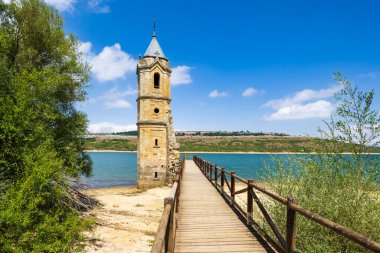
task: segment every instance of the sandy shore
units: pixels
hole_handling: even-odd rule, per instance
[[[94,230],[91,236],[90,245],[86,248],[86,252],[118,253],[123,252],[149,252],[161,217],[164,205],[164,197],[169,195],[171,187],[161,187],[152,189],[145,191],[141,191],[134,187],[127,187],[123,188],[111,188],[88,190],[85,192],[99,201],[103,205],[88,212],[98,219]]]

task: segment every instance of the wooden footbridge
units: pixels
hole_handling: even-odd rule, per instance
[[[251,180],[245,180],[234,173],[230,172],[194,155],[192,160],[181,159],[181,169],[176,175],[172,190],[171,195],[164,200],[164,209],[151,252],[155,253],[162,252],[287,252],[296,252],[296,217],[297,213],[353,241],[374,252],[380,252],[380,244],[336,223],[300,207],[294,199],[281,197],[256,184]],[[281,203],[287,208],[286,227],[286,236],[282,236],[259,198],[258,193],[263,194],[272,199]],[[268,223],[274,238],[268,235],[253,218],[253,202],[257,205],[262,214],[263,219]],[[245,195],[245,208],[242,208],[243,204],[235,199],[240,194]],[[242,185],[242,189],[235,189]]]

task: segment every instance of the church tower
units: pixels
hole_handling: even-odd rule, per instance
[[[138,134],[138,152],[137,159],[138,164],[137,183],[139,188],[150,188],[166,184],[168,180],[169,160],[169,132],[172,128],[169,121],[171,119],[170,104],[170,82],[171,68],[168,59],[164,54],[157,40],[154,27],[151,41],[143,57],[139,57],[137,65],[138,89],[138,96],[137,100],[138,116],[137,122]]]

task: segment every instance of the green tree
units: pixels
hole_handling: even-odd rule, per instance
[[[374,90],[367,92],[359,91],[357,86],[337,73],[334,78],[342,85],[342,89],[335,96],[337,103],[336,113],[331,118],[329,122],[325,121],[326,129],[319,129],[321,136],[321,145],[325,149],[316,155],[304,156],[296,156],[285,161],[275,160],[276,170],[268,175],[272,183],[269,186],[273,191],[282,196],[292,196],[296,198],[301,206],[315,213],[347,227],[364,235],[375,241],[380,241],[380,212],[380,187],[378,179],[380,172],[380,161],[379,156],[367,154],[373,146],[378,146],[380,142],[380,117],[378,111],[373,109]],[[297,250],[304,252],[367,252],[364,248],[353,242],[298,214],[297,219]],[[269,210],[281,231],[285,235],[286,213],[286,207],[275,202],[273,205],[269,205]],[[348,147],[352,154],[348,155],[341,152]],[[269,233],[270,229],[266,227]]]
[[[82,219],[74,208],[71,188],[81,175],[89,175],[91,171],[91,160],[83,151],[83,135],[86,131],[86,116],[75,108],[77,102],[85,100],[85,91],[89,68],[81,59],[78,49],[79,43],[73,35],[66,35],[62,27],[63,21],[58,12],[39,0],[20,0],[6,4],[0,0],[0,250],[7,252],[71,252],[77,249],[83,239],[81,233],[90,223],[86,220]]]

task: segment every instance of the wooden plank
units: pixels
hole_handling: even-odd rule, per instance
[[[183,174],[181,185],[180,205],[178,217],[178,228],[176,233],[175,252],[273,252],[273,250],[266,244],[262,238],[256,238],[236,215],[220,194],[196,165],[193,161],[186,160],[186,169]]]

